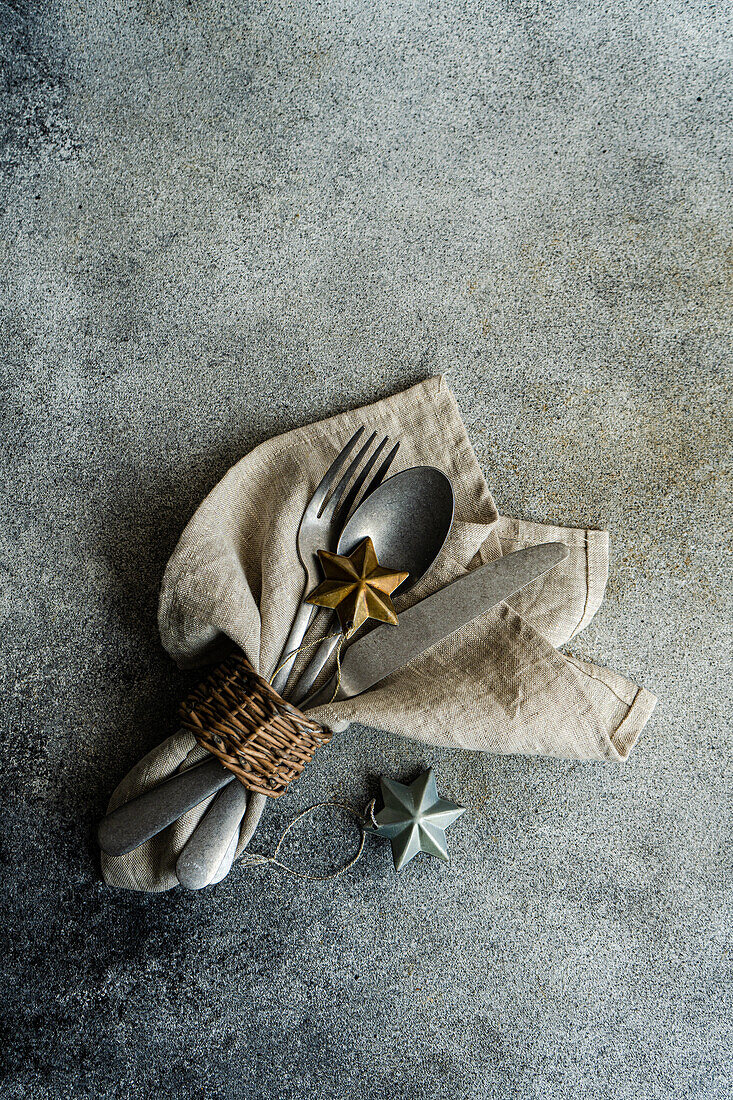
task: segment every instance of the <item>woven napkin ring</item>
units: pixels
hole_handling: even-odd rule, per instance
[[[280,796],[313,758],[316,749],[331,739],[332,731],[312,720],[282,698],[265,679],[256,673],[243,654],[234,654],[217,667],[192,693],[180,707],[181,724],[193,733],[198,744],[216,756],[240,781],[248,790],[275,798]]]

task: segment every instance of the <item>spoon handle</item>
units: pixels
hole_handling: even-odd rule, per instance
[[[239,835],[236,831],[233,836],[226,854],[220,866],[208,884],[213,885],[218,883],[229,873],[235,857],[239,840]]]
[[[176,874],[181,885],[185,888],[195,890],[200,889],[209,884],[212,878],[212,871],[221,870],[235,836],[239,838],[239,822],[246,809],[248,801],[248,792],[240,782],[232,782],[221,791],[211,804],[180,853],[176,865]]]

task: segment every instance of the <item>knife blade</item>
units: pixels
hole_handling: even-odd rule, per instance
[[[335,676],[314,695],[305,700],[300,709],[310,710],[332,699],[336,702],[359,695],[409,663],[477,617],[503,602],[567,558],[570,549],[564,543],[547,543],[517,551],[477,568],[400,613],[398,627],[385,624],[350,645],[341,661],[341,677],[338,691],[334,696]]]
[[[310,710],[327,702],[343,700],[362,693],[411,662],[454,632],[507,599],[563,561],[570,552],[564,543],[547,543],[517,551],[473,570],[400,614],[397,627],[385,624],[350,645],[341,660],[341,680],[338,692],[334,697],[335,676],[300,705],[301,710]],[[124,854],[163,829],[183,813],[235,779],[215,758],[174,776],[113,811],[100,823],[98,834],[100,848],[112,855]]]

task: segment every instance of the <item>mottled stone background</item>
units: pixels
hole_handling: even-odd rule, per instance
[[[725,359],[731,319],[731,6],[702,0],[411,2],[50,1],[0,0],[3,57],[2,134],[3,459],[7,467],[2,541],[4,768],[2,841],[5,903],[3,1097],[487,1100],[491,1098],[725,1098],[733,1091],[725,877],[730,865],[730,595],[723,487],[727,443]],[[334,741],[294,794],[271,813],[260,846],[271,847],[285,820],[326,793],[363,803],[383,772],[407,780],[432,761],[444,793],[470,807],[450,835],[451,867],[421,857],[397,878],[386,845],[370,842],[363,862],[336,883],[313,886],[267,870],[241,871],[203,895],[136,896],[102,886],[92,829],[122,773],[176,726],[176,704],[192,678],[173,669],[156,636],[156,595],[164,564],[193,509],[233,461],[267,436],[446,370],[501,511],[538,520],[610,528],[613,554],[607,603],[571,651],[624,672],[660,695],[659,707],[626,767],[437,752],[360,728]],[[325,866],[354,842],[344,820],[324,822]]]

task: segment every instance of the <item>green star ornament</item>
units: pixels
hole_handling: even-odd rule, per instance
[[[380,779],[384,807],[375,817],[377,828],[368,827],[368,831],[391,840],[395,868],[399,872],[420,850],[448,862],[445,830],[466,811],[464,807],[438,797],[433,769],[429,768],[408,786],[385,778]]]

